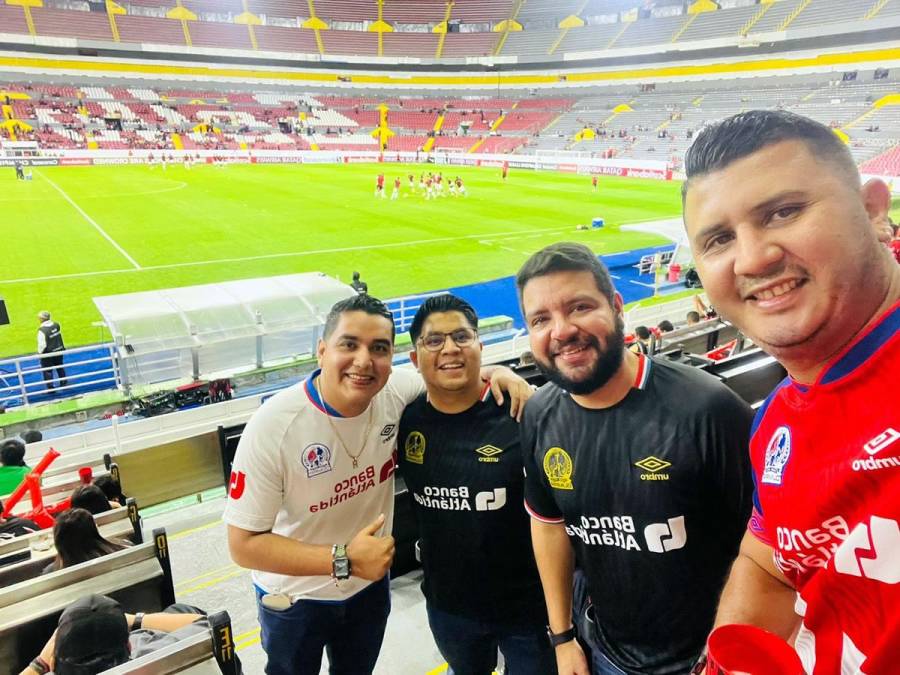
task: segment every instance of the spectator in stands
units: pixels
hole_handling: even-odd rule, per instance
[[[53,390],[53,369],[58,373],[60,387],[67,386],[66,373],[63,367],[63,355],[58,352],[63,352],[65,348],[60,326],[57,322],[52,321],[50,311],[41,311],[38,315],[40,323],[37,335],[37,352],[42,355],[40,361],[43,376],[48,390]]]
[[[670,332],[674,330],[674,326],[671,321],[667,320],[663,320],[656,326],[660,333],[665,333]]]
[[[103,491],[105,498],[112,504],[116,504],[120,506],[125,506],[127,497],[123,494],[120,482],[114,478],[111,474],[105,474],[96,478],[93,482],[94,485]]]
[[[93,515],[103,513],[119,506],[118,504],[109,500],[102,489],[94,484],[88,484],[86,485],[80,485],[71,493],[71,508],[78,508],[86,510]]]
[[[630,348],[633,352],[646,355],[650,353],[651,331],[647,326],[642,325],[635,327],[634,332],[636,338],[637,338]]]
[[[13,516],[6,518],[2,517],[3,509],[2,501],[0,501],[0,542],[8,539],[38,531],[41,529],[37,524],[30,520]]]
[[[43,438],[42,432],[38,430],[34,429],[30,429],[22,433],[22,438],[25,444],[30,444],[40,442]]]
[[[623,301],[594,252],[579,243],[553,244],[533,255],[518,272],[516,283],[535,360],[550,381],[528,402],[522,422],[522,441],[526,470],[525,505],[531,515],[532,541],[548,608],[549,626],[560,675],[588,675],[588,663],[573,626],[573,571],[575,555],[585,575],[592,606],[578,616],[580,635],[590,646],[594,675],[633,673],[687,673],[701,653],[713,621],[718,597],[750,513],[752,486],[746,452],[753,410],[715,378],[692,368],[632,353],[624,347]],[[696,476],[705,476],[703,489],[697,490]],[[665,591],[647,593],[648,586]]]
[[[43,573],[48,573],[85,562],[124,549],[130,545],[125,542],[107,540],[99,533],[93,515],[85,509],[73,508],[60,513],[56,518],[53,530],[54,543],[57,554],[53,562],[43,569]]]
[[[477,333],[478,319],[473,307],[459,297],[447,294],[429,298],[418,308],[408,331],[415,349],[409,355],[425,382],[426,391],[404,410],[397,439],[399,468],[409,490],[418,527],[428,622],[439,650],[454,673],[486,674],[495,670],[498,646],[510,674],[556,675],[555,657],[546,637],[546,610],[530,541],[528,516],[521,507],[524,490],[523,466],[518,423],[507,410],[491,401],[480,376],[482,346]],[[491,496],[489,509],[465,497],[461,501],[471,509],[446,509],[428,496],[435,485],[453,485],[473,496]],[[474,448],[480,457],[487,462],[471,462]]]
[[[6,439],[0,446],[0,495],[7,495],[14,491],[31,470],[24,462],[25,452],[25,444],[17,439]]]
[[[693,326],[701,322],[701,318],[699,312],[695,310],[693,310],[686,313],[686,322],[687,326]]]
[[[171,605],[162,612],[125,614],[118,602],[106,596],[90,595],[77,600],[66,608],[60,617],[57,629],[42,651],[20,675],[44,675],[51,671],[55,675],[94,675],[141,657],[195,635],[209,632],[210,627],[206,616],[194,607],[181,604]]]
[[[393,510],[394,435],[404,407],[425,389],[415,373],[391,369],[394,338],[393,314],[382,302],[366,294],[336,302],[329,312],[317,350],[319,366],[300,386],[287,388],[267,401],[248,422],[236,451],[223,518],[228,527],[228,545],[234,562],[253,570],[267,675],[319,675],[323,651],[328,650],[330,672],[336,675],[371,673],[378,657],[390,608],[388,572],[393,561],[394,543],[391,533]],[[526,382],[506,369],[494,369],[492,384],[511,387],[512,410],[518,411],[531,391]]]
[[[750,446],[756,490],[755,509],[718,608],[717,624],[742,623],[764,627],[797,645],[806,672],[896,673],[900,626],[900,591],[897,540],[900,515],[900,450],[897,407],[873,405],[900,382],[900,270],[878,239],[873,224],[890,209],[890,190],[881,180],[862,184],[850,150],[824,125],[793,113],[754,110],[729,117],[705,130],[688,151],[683,195],[685,224],[697,266],[711,301],[735,326],[784,366],[789,374],[760,408]]]

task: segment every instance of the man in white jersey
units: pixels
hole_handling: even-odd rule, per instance
[[[224,517],[232,559],[240,565],[252,569],[257,594],[262,645],[268,657],[267,675],[319,673],[323,648],[328,654],[331,674],[371,673],[377,660],[390,607],[388,574],[395,550],[392,536],[394,455],[397,427],[403,408],[425,390],[419,376],[411,370],[391,373],[394,333],[392,315],[383,303],[367,295],[358,295],[337,303],[330,311],[317,350],[320,368],[303,383],[280,392],[259,409],[245,428],[234,461]],[[494,375],[492,386],[508,385],[512,399],[511,413],[517,414],[529,392],[524,382],[504,369]]]

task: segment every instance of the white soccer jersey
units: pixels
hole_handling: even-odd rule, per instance
[[[322,405],[310,378],[275,395],[254,414],[244,430],[235,457],[223,520],[228,524],[254,532],[269,531],[310,544],[323,545],[345,544],[383,512],[386,518],[382,534],[391,533],[394,502],[394,455],[398,424],[404,408],[425,390],[422,380],[413,370],[395,370],[365,412],[352,418],[329,417]],[[285,593],[296,599],[345,600],[372,583],[354,576],[336,585],[330,576],[297,577],[253,570],[253,582],[268,593]],[[355,469],[348,451],[357,454],[370,418],[372,427]],[[345,449],[331,425],[352,447]]]

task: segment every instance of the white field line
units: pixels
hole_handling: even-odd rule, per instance
[[[131,263],[136,270],[140,270],[141,266],[94,220],[61,188],[49,178],[41,173],[36,171],[39,175],[51,185],[54,189],[60,193],[65,200],[69,202],[72,207],[108,241],[117,251]]]
[[[95,276],[171,269],[196,266],[217,265],[224,263],[236,263],[260,260],[310,256],[344,252],[411,247],[486,237],[515,237],[523,234],[568,231],[567,227],[566,230],[552,229],[533,229],[509,232],[500,232],[493,234],[477,234],[414,240],[383,244],[353,246],[304,251],[269,254],[236,258],[229,258],[139,267],[135,269],[118,269],[92,272],[76,273],[27,278],[0,280],[0,284],[27,283],[52,280],[91,277]]]

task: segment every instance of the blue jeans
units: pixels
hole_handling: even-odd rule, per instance
[[[319,675],[323,649],[327,652],[330,674],[335,675],[359,675],[373,671],[382,643],[390,607],[389,580],[387,576],[344,601],[299,600],[283,612],[265,607],[258,600],[263,594],[257,587],[257,600],[262,646],[267,656],[266,675]]]
[[[584,610],[583,621],[581,624],[582,635],[590,650],[590,658],[592,675],[627,675],[624,671],[614,664],[604,653],[595,636],[596,627],[593,618],[593,607],[588,604]]]
[[[498,646],[504,657],[507,675],[557,675],[555,655],[550,645],[543,625],[485,622],[441,611],[427,603],[426,607],[430,626],[439,651],[448,663],[453,675],[490,675],[496,666]]]

